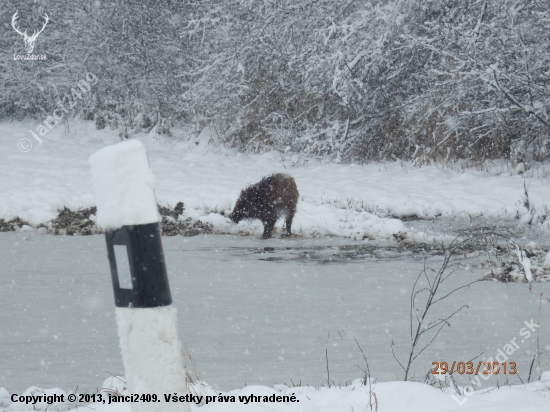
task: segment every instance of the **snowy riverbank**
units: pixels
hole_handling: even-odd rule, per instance
[[[506,219],[520,218],[520,222],[531,221],[547,229],[550,223],[544,215],[550,198],[548,173],[543,166],[530,178],[508,173],[468,171],[463,172],[431,166],[412,168],[398,163],[361,165],[319,164],[312,163],[308,166],[290,167],[291,161],[274,152],[258,155],[242,154],[209,144],[209,136],[204,134],[197,139],[177,142],[163,137],[139,136],[148,149],[151,166],[155,175],[156,194],[160,204],[173,207],[181,200],[185,205],[184,219],[189,217],[214,224],[214,230],[232,233],[250,233],[257,236],[262,232],[260,221],[245,222],[235,225],[219,213],[229,211],[242,188],[271,173],[286,172],[295,178],[301,196],[292,231],[300,236],[338,236],[360,238],[385,239],[406,229],[401,219],[444,217],[466,219],[470,216]],[[17,145],[19,140],[30,136],[28,124],[0,123],[0,151],[3,155],[0,206],[0,218],[9,219],[17,216],[35,225],[49,221],[65,206],[73,210],[94,206],[88,161],[89,156],[101,147],[120,141],[113,131],[96,131],[92,122],[73,122],[69,134],[59,125],[48,134],[40,145],[35,141],[31,151],[21,152]],[[525,206],[524,183],[528,189],[530,212]],[[414,237],[422,237],[422,233],[413,233]]]

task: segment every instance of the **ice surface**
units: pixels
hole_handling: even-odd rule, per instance
[[[347,239],[272,240],[264,241],[251,237],[210,235],[188,238],[176,237],[163,239],[174,305],[178,310],[178,333],[193,356],[203,379],[221,391],[256,384],[267,385],[299,383],[319,386],[326,383],[325,349],[328,352],[331,380],[343,384],[360,376],[361,356],[354,339],[358,340],[368,357],[372,375],[383,381],[402,379],[402,372],[391,355],[390,342],[395,341],[397,354],[403,358],[409,342],[409,300],[411,287],[423,264],[418,256],[397,253],[383,248],[365,249],[368,253],[356,255],[358,242]],[[124,374],[114,312],[114,300],[103,236],[72,237],[19,233],[1,233],[0,238],[1,264],[0,300],[10,315],[1,317],[0,356],[0,385],[18,394],[31,385],[95,391],[109,374]],[[421,377],[434,360],[468,360],[483,352],[485,356],[493,356],[523,328],[526,320],[537,319],[540,293],[550,294],[550,283],[534,284],[532,295],[526,285],[482,282],[460,292],[432,314],[436,317],[459,305],[468,304],[469,309],[453,320],[431,347],[417,361],[416,369]],[[535,345],[534,334],[514,354],[521,379],[526,379]],[[449,288],[480,278],[485,270],[477,270],[473,273],[464,270],[444,284]],[[549,328],[540,328],[542,347],[550,342]],[[440,259],[428,258],[428,265],[437,269]],[[543,300],[543,314],[549,307]],[[495,378],[502,385],[505,377]]]

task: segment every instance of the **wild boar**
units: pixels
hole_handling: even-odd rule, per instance
[[[278,218],[284,215],[286,216],[286,232],[285,237],[291,235],[291,229],[293,218],[295,213],[299,195],[295,181],[290,175],[284,174],[274,174],[264,178],[259,182],[248,187],[242,190],[234,208],[229,217],[235,224],[244,219],[260,219],[264,226],[263,239],[271,238],[271,234]]]

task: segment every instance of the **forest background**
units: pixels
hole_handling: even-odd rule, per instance
[[[545,0],[263,0],[153,1],[141,0],[34,2],[3,0],[0,10],[0,49],[8,57],[0,61],[0,120],[8,121],[32,118],[42,122],[88,71],[100,79],[72,115],[96,122],[97,129],[112,127],[123,137],[153,131],[170,136],[176,127],[196,136],[207,126],[215,130],[216,143],[246,152],[259,153],[274,150],[337,162],[410,161],[416,165],[465,161],[479,165],[493,159],[509,159],[514,167],[522,163],[521,170],[546,159],[550,150],[550,35],[550,4]],[[34,52],[47,54],[47,61],[14,61],[12,55],[24,53],[24,42],[11,23],[16,10],[18,27],[31,33],[42,27],[46,13],[50,22],[38,38]]]

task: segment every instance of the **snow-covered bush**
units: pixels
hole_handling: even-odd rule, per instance
[[[175,2],[95,2],[51,3],[6,1],[0,13],[4,21],[10,21],[12,12],[19,10],[22,28],[33,29],[39,16],[47,12],[52,18],[37,42],[36,52],[48,54],[47,61],[3,61],[0,80],[4,87],[0,99],[0,119],[18,119],[27,116],[44,119],[61,99],[88,71],[97,74],[98,82],[72,113],[96,122],[98,128],[110,127],[118,129],[122,137],[146,131],[169,135],[173,126],[193,127],[197,134],[208,125],[218,131],[218,143],[253,153],[276,149],[284,153],[293,152],[333,161],[410,160],[419,166],[436,161],[451,162],[457,159],[471,159],[481,163],[494,158],[509,158],[519,174],[528,169],[532,163],[546,159],[550,152],[550,98],[547,92],[550,75],[550,10],[546,1],[518,2],[514,0],[455,1],[383,0],[364,2],[321,0],[215,0],[190,4]],[[22,54],[23,42],[8,23],[0,27],[0,48]]]

